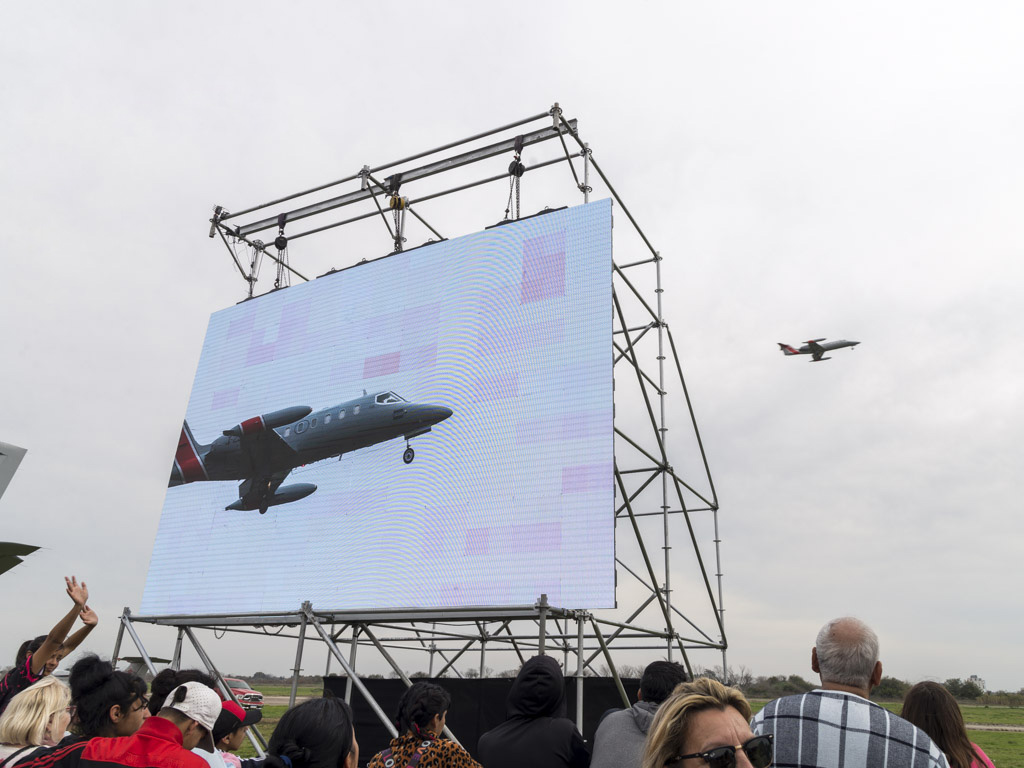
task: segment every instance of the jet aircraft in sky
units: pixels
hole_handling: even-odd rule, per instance
[[[400,437],[407,441],[402,460],[408,465],[416,456],[408,440],[431,431],[432,426],[452,416],[452,410],[443,406],[410,403],[390,390],[364,396],[314,413],[310,406],[295,406],[248,419],[225,431],[212,443],[204,445],[195,441],[186,419],[179,439],[168,488],[198,481],[240,480],[238,499],[225,508],[229,510],[258,510],[263,515],[269,507],[296,501],[314,493],[316,484],[302,483],[280,486],[294,468]]]
[[[832,358],[823,356],[826,352],[841,348],[848,347],[853,348],[861,342],[856,341],[840,340],[821,344],[825,339],[821,338],[808,341],[798,349],[783,343],[777,343],[786,356],[807,354],[811,354],[812,358],[811,362],[818,362]]]

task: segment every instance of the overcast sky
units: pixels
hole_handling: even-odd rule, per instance
[[[0,504],[0,538],[45,546],[1,580],[0,660],[9,661],[22,639],[46,631],[67,608],[61,575],[86,578],[102,622],[89,645],[109,655],[120,609],[139,604],[172,456],[210,312],[243,299],[245,288],[221,243],[206,238],[212,205],[238,209],[562,105],[664,259],[666,317],[675,335],[719,496],[729,662],[763,674],[810,674],[808,654],[818,627],[833,615],[856,614],[879,630],[886,673],[912,680],[981,675],[992,689],[1024,687],[1021,466],[1024,207],[1024,10],[1017,2],[975,4],[931,2],[541,3],[326,4],[211,3],[5,3],[1,6],[0,215],[3,237],[0,277],[0,438],[30,451]],[[232,673],[285,672],[292,664],[292,644],[211,640],[210,649]],[[321,242],[338,253],[318,261],[294,244],[292,262],[314,274],[389,250],[378,221],[352,239]],[[434,208],[447,237],[468,233],[501,219],[507,192],[499,183],[473,194],[488,216]],[[783,356],[775,344],[820,337],[856,339],[863,345],[818,365]],[[539,196],[526,174],[523,212],[577,200]],[[151,653],[170,654],[173,632],[148,631]],[[681,599],[697,586],[683,569],[673,577]],[[686,409],[676,401],[669,422],[682,425]],[[225,555],[254,568],[225,540]],[[717,654],[702,654],[696,663],[718,665]]]

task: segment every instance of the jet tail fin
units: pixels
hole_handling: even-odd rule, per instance
[[[783,343],[778,343],[779,348],[783,351],[786,356],[795,355],[799,354],[799,352],[791,346]]]
[[[169,487],[180,485],[208,478],[203,459],[210,446],[201,444],[196,441],[188,424],[185,419],[176,450],[169,483]]]

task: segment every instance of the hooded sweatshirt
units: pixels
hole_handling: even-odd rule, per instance
[[[591,768],[640,768],[646,737],[659,705],[640,700],[630,708],[611,713],[602,720],[595,735]]]
[[[506,722],[481,735],[478,745],[479,761],[488,768],[587,768],[591,760],[582,737],[571,720],[567,719],[563,676],[557,662],[549,656],[535,656],[524,664],[512,686],[506,702]]]

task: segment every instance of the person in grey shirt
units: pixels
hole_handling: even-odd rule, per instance
[[[677,685],[687,681],[686,671],[679,663],[665,661],[656,661],[647,666],[642,676],[637,702],[632,707],[607,714],[600,723],[595,736],[590,768],[640,768],[646,736],[659,705],[669,697]]]

